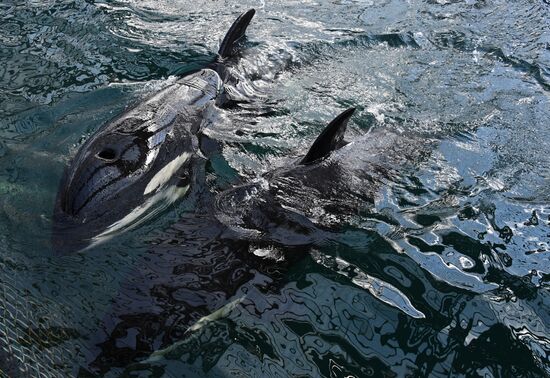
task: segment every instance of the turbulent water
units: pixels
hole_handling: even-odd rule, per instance
[[[6,1],[0,7],[0,376],[262,376],[550,376],[550,3],[545,0],[305,1],[232,3],[216,1]],[[112,117],[173,81],[175,76],[204,66],[213,60],[221,39],[236,16],[250,7],[258,10],[232,68],[240,83],[230,92],[240,103],[227,109],[214,109],[206,116],[204,133],[218,146],[204,168],[204,183],[160,215],[98,247],[70,255],[55,254],[50,245],[53,206],[63,170],[87,138]],[[288,247],[246,242],[229,235],[208,211],[216,193],[250,181],[303,155],[325,124],[345,108],[358,107],[348,127],[348,188],[368,188],[373,197],[350,213],[343,191],[325,195],[298,187],[299,182],[280,183],[289,203],[300,201],[326,236],[308,246]],[[383,181],[373,184],[354,174],[362,157],[385,131],[399,136],[397,146],[381,150],[379,159],[391,168]]]

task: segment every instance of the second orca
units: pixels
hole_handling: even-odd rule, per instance
[[[430,140],[412,136],[404,137],[398,133],[383,129],[376,129],[349,143],[343,141],[348,122],[356,109],[351,108],[344,111],[330,122],[313,143],[306,155],[285,166],[269,171],[252,182],[226,190],[217,196],[214,211],[218,219],[232,231],[250,240],[284,246],[302,246],[317,243],[328,237],[326,232],[361,220],[375,209],[376,201],[381,199],[386,188],[398,185],[406,179],[404,172],[411,169],[429,153]]]

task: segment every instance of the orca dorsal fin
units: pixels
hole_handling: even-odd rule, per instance
[[[326,157],[333,151],[337,149],[341,146],[348,122],[355,110],[355,108],[350,108],[340,114],[330,122],[313,143],[305,157],[300,162],[300,164],[309,164],[318,160]]]
[[[249,24],[255,13],[255,9],[250,9],[239,16],[234,22],[226,34],[220,46],[218,53],[221,58],[226,58],[230,56],[234,46],[237,41],[244,36],[246,30]]]

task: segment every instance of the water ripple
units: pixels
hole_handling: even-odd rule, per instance
[[[0,4],[0,303],[0,375],[70,376],[80,374],[175,376],[185,370],[189,375],[320,376],[438,376],[461,375],[542,376],[550,374],[549,303],[550,152],[549,101],[550,72],[548,3],[544,1],[398,1],[245,2],[231,8],[216,2],[177,1],[82,1],[11,2]],[[236,14],[250,7],[259,10],[237,61],[230,64],[236,82],[227,90],[237,103],[229,109],[211,108],[202,127],[213,153],[204,167],[205,184],[190,198],[166,210],[161,219],[146,222],[132,234],[77,255],[52,257],[49,245],[52,209],[59,179],[68,160],[89,135],[126,107],[170,83],[174,76],[203,66],[213,60],[220,41]],[[346,131],[350,144],[335,155],[320,182],[281,177],[273,182],[279,202],[294,221],[252,241],[223,227],[210,213],[215,194],[251,180],[268,181],[262,174],[294,163],[337,112],[348,107],[358,108]],[[285,246],[280,244],[304,221],[317,232],[312,245]]]

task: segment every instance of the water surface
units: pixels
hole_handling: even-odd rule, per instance
[[[547,1],[349,1],[290,2],[150,1],[10,1],[0,4],[0,370],[7,376],[133,375],[138,376],[408,376],[550,376],[550,261],[550,6]],[[206,134],[222,146],[205,167],[204,195],[192,195],[134,231],[85,252],[59,256],[50,247],[51,216],[61,173],[89,135],[121,111],[165,86],[175,76],[201,67],[214,59],[220,40],[235,17],[252,6],[258,10],[233,71],[241,79],[233,94],[242,100],[240,105],[208,114]],[[260,258],[266,247],[231,239],[204,211],[216,193],[255,178],[303,154],[325,124],[343,109],[358,107],[346,134],[357,154],[374,129],[397,133],[420,153],[410,160],[396,158],[392,176],[376,189],[374,199],[352,217],[306,192],[303,198],[330,232],[323,242],[296,252],[297,257],[283,261]],[[288,193],[300,191],[289,184]]]

